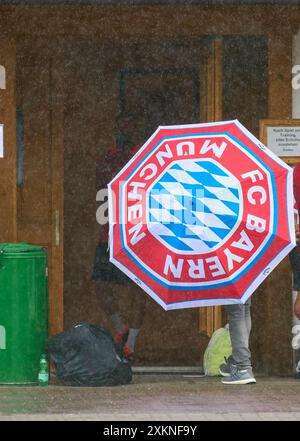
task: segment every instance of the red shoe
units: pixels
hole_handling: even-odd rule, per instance
[[[136,356],[134,352],[126,345],[123,348],[123,355],[125,359],[129,362],[131,366],[136,367],[141,367],[145,365],[145,364],[144,360],[137,357]]]
[[[127,326],[123,332],[121,332],[117,333],[114,337],[114,340],[116,344],[120,345],[124,345],[126,342],[128,337],[129,329]]]
[[[132,351],[126,344],[123,348],[123,353],[124,357],[129,361],[132,361],[134,355],[134,351]]]

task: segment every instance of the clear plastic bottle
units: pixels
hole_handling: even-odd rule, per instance
[[[38,381],[40,386],[48,386],[49,382],[49,370],[48,363],[47,359],[46,354],[42,354],[40,360],[40,365],[38,377]]]

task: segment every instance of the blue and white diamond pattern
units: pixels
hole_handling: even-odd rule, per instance
[[[209,252],[219,247],[232,233],[239,220],[241,212],[241,190],[239,181],[225,169],[211,159],[193,160],[184,159],[171,164],[148,191],[148,217],[147,224],[150,231],[155,237],[176,252],[187,254],[199,254]]]

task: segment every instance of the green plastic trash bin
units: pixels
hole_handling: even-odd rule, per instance
[[[0,384],[38,384],[39,363],[41,354],[45,353],[45,346],[48,334],[48,284],[47,251],[45,247],[37,246],[23,242],[12,244],[0,244]]]

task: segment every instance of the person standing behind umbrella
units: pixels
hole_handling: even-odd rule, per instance
[[[294,182],[293,190],[294,188],[295,210],[295,222],[297,245],[291,252],[289,255],[290,260],[293,274],[293,291],[297,291],[296,299],[294,305],[294,312],[297,318],[300,320],[300,250],[299,239],[300,241],[299,232],[299,219],[300,197],[300,162],[295,166],[293,174]]]
[[[228,384],[249,384],[257,382],[253,375],[251,363],[251,353],[249,347],[249,340],[251,329],[251,306],[250,299],[243,305],[229,305],[225,306],[228,317],[230,334],[232,346],[232,355],[220,366],[219,371],[223,378],[221,383]],[[289,255],[293,272],[293,289],[298,292],[294,307],[295,314],[300,320],[300,247],[296,246]],[[300,207],[300,163],[294,168],[294,195],[296,202],[296,206]],[[299,219],[298,212],[295,218],[296,232],[297,240],[299,240],[299,223],[296,218]]]
[[[92,279],[95,281],[95,288],[97,295],[101,302],[101,306],[106,315],[110,318],[116,332],[114,339],[122,348],[123,355],[132,362],[135,349],[136,340],[140,330],[144,317],[145,307],[145,297],[141,292],[140,288],[135,284],[122,272],[109,261],[108,238],[108,223],[101,226],[100,239],[96,249]],[[133,149],[132,136],[134,128],[134,116],[124,113],[119,116],[118,121],[116,148],[108,151],[97,160],[96,178],[97,184],[97,190],[106,188],[108,183],[121,169],[124,165],[137,150],[138,148]],[[130,291],[127,296],[131,296],[130,319],[129,326],[122,316],[118,300],[120,296],[120,289]]]
[[[251,384],[256,382],[252,369],[251,358],[251,353],[249,347],[249,340],[251,329],[251,302],[249,298],[245,304],[240,304],[226,305],[225,308],[227,313],[229,325],[229,329],[232,347],[232,355],[225,360],[225,363],[220,366],[219,371],[223,377],[222,382],[224,384]]]

